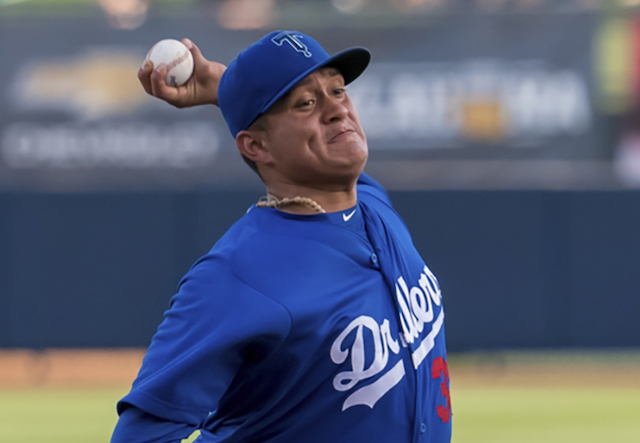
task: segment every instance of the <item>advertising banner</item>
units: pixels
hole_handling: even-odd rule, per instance
[[[561,14],[544,13],[522,15],[458,14],[436,17],[422,26],[348,29],[344,28],[302,29],[324,45],[331,54],[350,46],[366,46],[374,54],[368,71],[348,88],[368,137],[371,166],[380,180],[395,187],[420,188],[439,187],[432,165],[447,165],[450,171],[443,184],[457,174],[463,181],[467,169],[491,165],[491,185],[505,188],[517,183],[512,167],[495,167],[505,162],[515,166],[600,161],[607,155],[597,131],[602,131],[593,105],[592,40],[598,19],[591,13]],[[113,30],[102,17],[50,18],[0,18],[0,74],[5,81],[0,86],[0,189],[44,190],[70,192],[141,189],[198,189],[225,186],[260,187],[258,177],[242,162],[218,109],[212,106],[180,110],[145,94],[135,75],[149,48],[160,39],[190,37],[202,50],[205,56],[228,64],[238,52],[267,31],[224,30],[209,17],[196,15],[176,18],[149,17],[145,25],[134,31]],[[534,174],[530,179],[531,187],[549,177]],[[404,164],[415,168],[400,182]]]

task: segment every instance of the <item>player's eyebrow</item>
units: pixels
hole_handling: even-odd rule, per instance
[[[307,76],[304,78],[294,85],[294,86],[289,92],[301,86],[304,86],[310,83],[311,81],[310,76]]]
[[[287,103],[294,91],[300,87],[303,87],[311,82],[310,73],[293,86],[290,90],[277,100],[265,114],[272,112],[277,112],[277,110],[282,108]],[[325,67],[318,70],[319,71],[326,71],[327,75],[331,77],[342,76],[341,72],[337,69],[332,67]]]
[[[330,67],[326,67],[324,68],[319,69],[326,72],[327,72],[328,75],[332,77],[339,76],[343,74],[336,68]]]

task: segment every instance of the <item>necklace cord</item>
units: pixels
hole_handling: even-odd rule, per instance
[[[326,213],[323,207],[314,200],[310,198],[298,196],[291,198],[286,197],[281,199],[275,197],[270,195],[271,196],[264,196],[256,203],[256,207],[266,207],[279,208],[282,206],[294,205],[305,206],[310,208],[314,210],[318,213]]]

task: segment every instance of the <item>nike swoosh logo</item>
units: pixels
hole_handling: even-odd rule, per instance
[[[350,220],[355,213],[356,211],[356,209],[355,209],[349,214],[348,215],[343,213],[343,220],[346,222]]]

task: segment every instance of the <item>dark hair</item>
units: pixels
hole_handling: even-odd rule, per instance
[[[260,114],[256,119],[250,126],[248,129],[254,131],[267,131],[268,127],[267,123],[263,116],[266,114]],[[244,161],[253,171],[257,173],[260,178],[262,178],[258,169],[256,162],[243,155],[242,156]]]
[[[245,163],[261,177],[259,172],[258,169],[256,162],[243,155],[242,156],[242,157]]]

